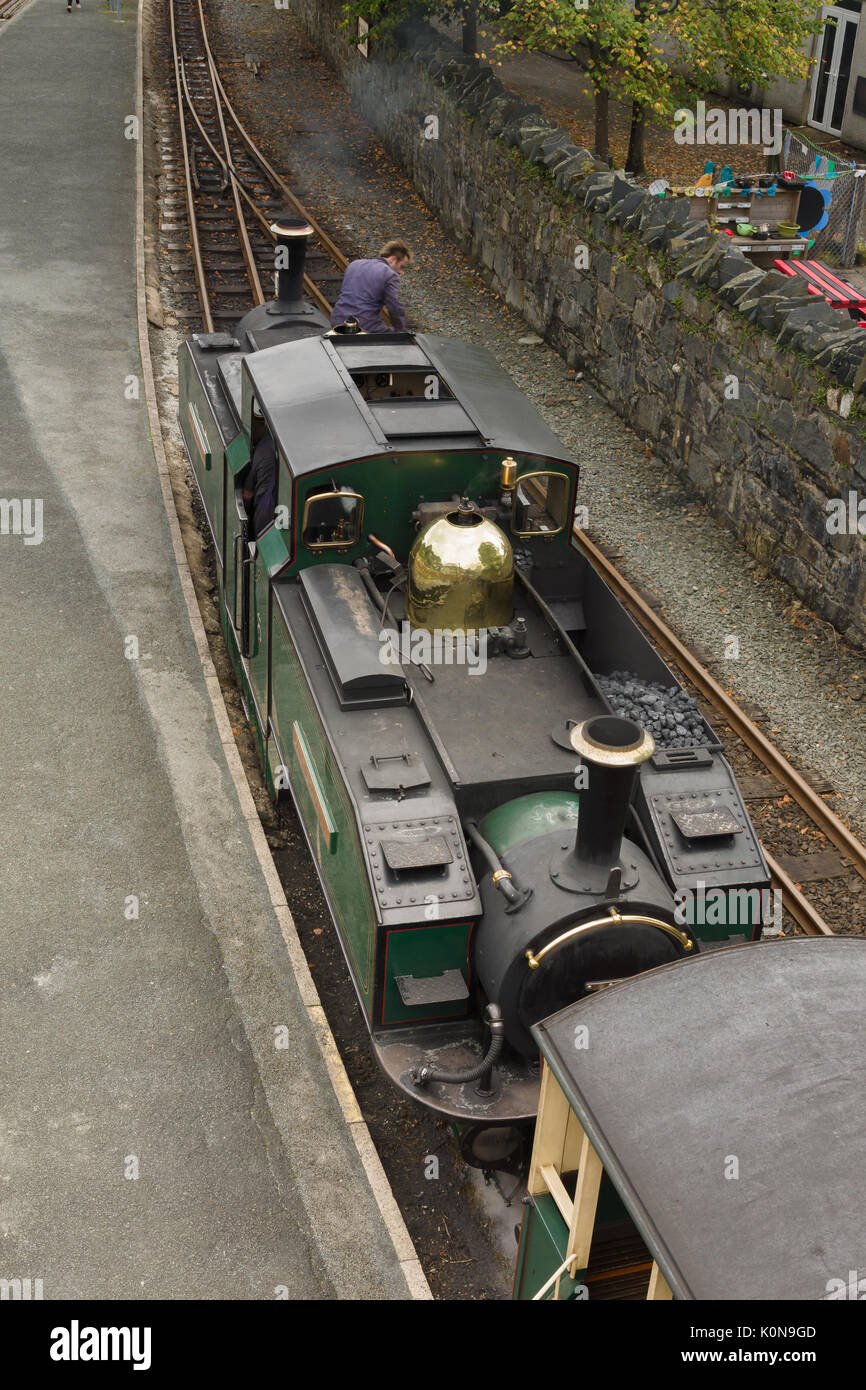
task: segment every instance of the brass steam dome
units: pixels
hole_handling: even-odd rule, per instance
[[[457,507],[428,525],[412,545],[408,565],[407,617],[414,626],[431,631],[447,629],[455,631],[476,630],[509,624],[513,615],[513,554],[509,539],[500,528],[463,499]]]

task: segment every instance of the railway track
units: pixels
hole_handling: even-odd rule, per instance
[[[167,224],[169,230],[186,231],[193,264],[193,280],[176,288],[193,302],[178,312],[186,320],[198,319],[206,333],[236,321],[249,309],[271,297],[275,267],[273,220],[286,211],[309,217],[297,199],[246,130],[225,92],[210,43],[201,0],[170,0],[170,29],[182,164],[172,185],[173,206],[185,205],[185,220]],[[347,260],[315,219],[309,219],[315,238],[308,253],[305,292],[322,309],[329,312],[328,290],[341,280]]]
[[[171,0],[171,37],[183,159],[182,180],[175,180],[175,197],[182,186],[196,280],[180,292],[196,296],[198,307],[179,311],[179,318],[199,319],[207,332],[217,323],[233,321],[269,295],[275,243],[269,228],[275,213],[286,210],[306,219],[314,232],[304,285],[310,298],[328,314],[347,259],[289,188],[247,132],[226,93],[207,34],[202,0]],[[761,800],[790,796],[808,821],[844,856],[836,865],[866,881],[866,848],[688,648],[677,637],[595,542],[577,528],[574,535],[580,548],[640,624],[768,774]],[[835,934],[796,881],[796,864],[785,865],[763,845],[773,881],[798,929],[812,936]]]
[[[860,878],[866,881],[866,847],[825,802],[822,797],[761,730],[757,724],[725,690],[700,661],[677,637],[651,606],[624,577],[604,551],[585,534],[576,528],[575,537],[582,551],[615,592],[644,630],[674,663],[769,774],[767,789],[760,799],[773,799],[786,794],[798,804],[810,823],[837,848]],[[834,935],[818,910],[807,898],[790,873],[764,845],[764,851],[775,887],[781,891],[784,905],[803,932],[810,935]]]

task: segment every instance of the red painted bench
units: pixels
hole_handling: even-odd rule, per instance
[[[851,316],[866,322],[866,295],[838,277],[834,272],[817,260],[799,261],[795,260],[787,261],[777,259],[774,263],[777,269],[790,277],[799,276],[806,280],[810,293],[822,297],[833,306],[848,310]]]

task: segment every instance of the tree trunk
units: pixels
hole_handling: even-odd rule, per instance
[[[593,152],[596,158],[610,165],[609,142],[609,91],[604,84],[607,67],[607,55],[598,43],[591,43],[588,48],[588,62],[583,64],[592,84],[594,96],[594,133],[595,147]]]
[[[474,57],[477,51],[478,41],[477,25],[478,17],[477,4],[474,0],[470,0],[463,9],[462,46],[463,53]]]
[[[609,141],[609,94],[607,90],[595,87],[594,98],[595,143],[594,153],[596,158],[610,164]]]
[[[626,170],[636,175],[645,174],[644,157],[645,125],[645,110],[637,101],[633,101],[630,127],[629,146],[626,161]],[[634,16],[638,29],[636,48],[638,54],[645,56],[649,46],[649,37],[644,26],[646,16],[647,0],[634,0]]]
[[[646,122],[644,109],[635,102],[632,107],[632,113],[629,144],[625,167],[627,171],[635,175],[641,175],[645,174],[644,154]]]

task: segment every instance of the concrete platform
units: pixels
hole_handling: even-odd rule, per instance
[[[281,931],[279,890],[263,873],[261,832],[220,735],[225,734],[191,629],[151,442],[137,333],[136,264],[136,141],[124,137],[136,105],[136,22],[131,7],[122,25],[96,0],[68,16],[62,0],[38,0],[0,30],[0,594],[0,1279],[42,1279],[43,1298],[405,1298],[424,1288],[413,1250],[385,1185],[374,1194],[377,1166],[300,958],[297,978]],[[289,1048],[275,1048],[275,1029],[288,1029]]]

